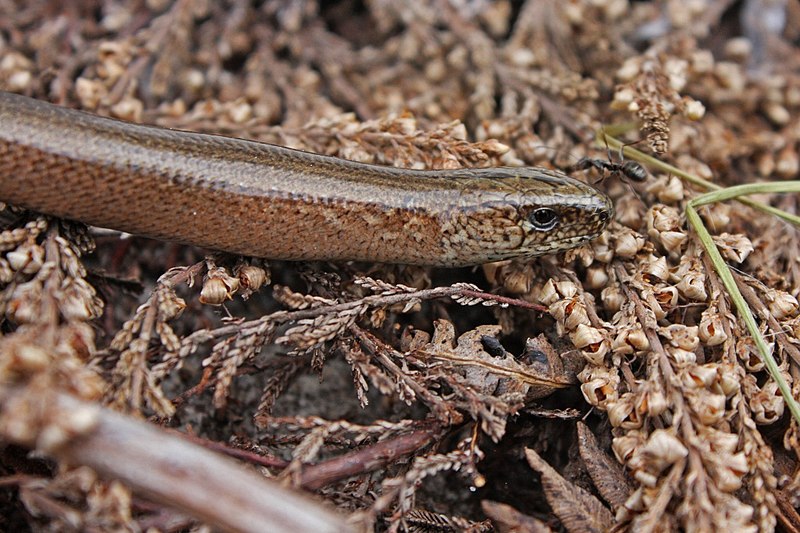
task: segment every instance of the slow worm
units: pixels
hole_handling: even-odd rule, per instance
[[[0,92],[0,201],[97,226],[239,254],[286,260],[354,260],[456,267],[518,257],[527,258],[574,247],[599,235],[614,212],[609,198],[588,185],[559,173],[539,168],[515,167],[450,170],[413,170],[365,164],[252,141],[128,123],[62,107],[15,94]]]

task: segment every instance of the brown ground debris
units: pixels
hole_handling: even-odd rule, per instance
[[[572,174],[597,184],[615,200],[617,216],[603,236],[589,245],[554,257],[452,270],[387,265],[267,263],[97,230],[6,207],[0,223],[0,530],[195,531],[207,524],[225,529],[448,531],[636,530],[765,531],[799,529],[799,430],[684,215],[685,202],[702,192],[672,175],[656,173],[640,184],[592,171]],[[172,0],[0,0],[0,88],[130,121],[253,139],[361,161],[420,169],[531,164],[570,172],[581,157],[618,159],[618,154],[594,144],[595,131],[630,122],[625,142],[721,186],[798,179],[800,128],[800,6],[786,0],[643,1],[609,0],[337,0]],[[796,227],[730,201],[701,211],[797,398],[800,394],[800,235]],[[772,194],[758,199],[797,215],[800,195]],[[204,448],[236,458],[208,467]],[[271,506],[263,504],[258,483],[270,489]]]

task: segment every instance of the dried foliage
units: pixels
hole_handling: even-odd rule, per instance
[[[358,528],[419,531],[643,530],[766,531],[798,528],[800,434],[682,212],[697,191],[674,176],[656,174],[640,185],[607,176],[598,184],[614,198],[618,214],[604,235],[586,247],[537,261],[496,263],[477,269],[437,270],[387,265],[274,263],[230,257],[95,230],[6,207],[0,218],[0,438],[64,458],[69,446],[86,435],[95,420],[80,409],[71,414],[55,407],[61,393],[203,437],[205,445],[259,466],[264,476],[316,493]],[[800,10],[795,3],[763,0],[697,2],[376,0],[368,2],[163,0],[59,2],[0,1],[0,88],[127,120],[250,138],[366,162],[424,169],[523,164],[570,170],[580,157],[616,157],[592,145],[594,130],[633,120],[628,140],[677,166],[721,185],[796,178],[800,169]],[[0,529],[131,530],[203,527],[160,501],[147,501],[130,479],[105,479],[78,465],[23,456],[10,444],[0,455],[4,485]],[[703,207],[702,214],[772,348],[786,379],[800,398],[800,240],[798,230],[742,205]],[[762,200],[797,214],[800,198],[776,195]]]

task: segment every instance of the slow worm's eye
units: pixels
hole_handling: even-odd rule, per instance
[[[556,212],[549,208],[538,208],[529,215],[529,221],[537,231],[548,231],[555,227],[558,223],[558,216]]]

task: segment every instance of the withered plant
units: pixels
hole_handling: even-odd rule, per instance
[[[673,175],[655,173],[640,185],[602,172],[572,172],[613,197],[617,216],[599,240],[557,256],[453,270],[376,264],[306,264],[237,257],[93,229],[5,205],[0,236],[0,469],[1,530],[199,530],[208,525],[233,528],[238,513],[253,512],[255,530],[284,514],[284,527],[429,531],[664,530],[745,531],[799,528],[798,428],[684,214],[686,202],[701,192]],[[797,177],[800,164],[800,6],[784,1],[471,0],[214,1],[0,0],[0,88],[134,122],[248,138],[365,162],[416,168],[534,165],[570,171],[581,157],[620,159],[618,153],[594,142],[596,132],[630,122],[626,142],[721,186]],[[800,241],[798,229],[737,203],[702,207],[701,215],[730,266],[796,398],[800,396]],[[199,447],[230,456],[247,468],[194,460]],[[800,197],[775,194],[759,199],[797,215]],[[268,490],[273,507],[259,505],[260,490]],[[315,495],[299,500],[292,488]]]

